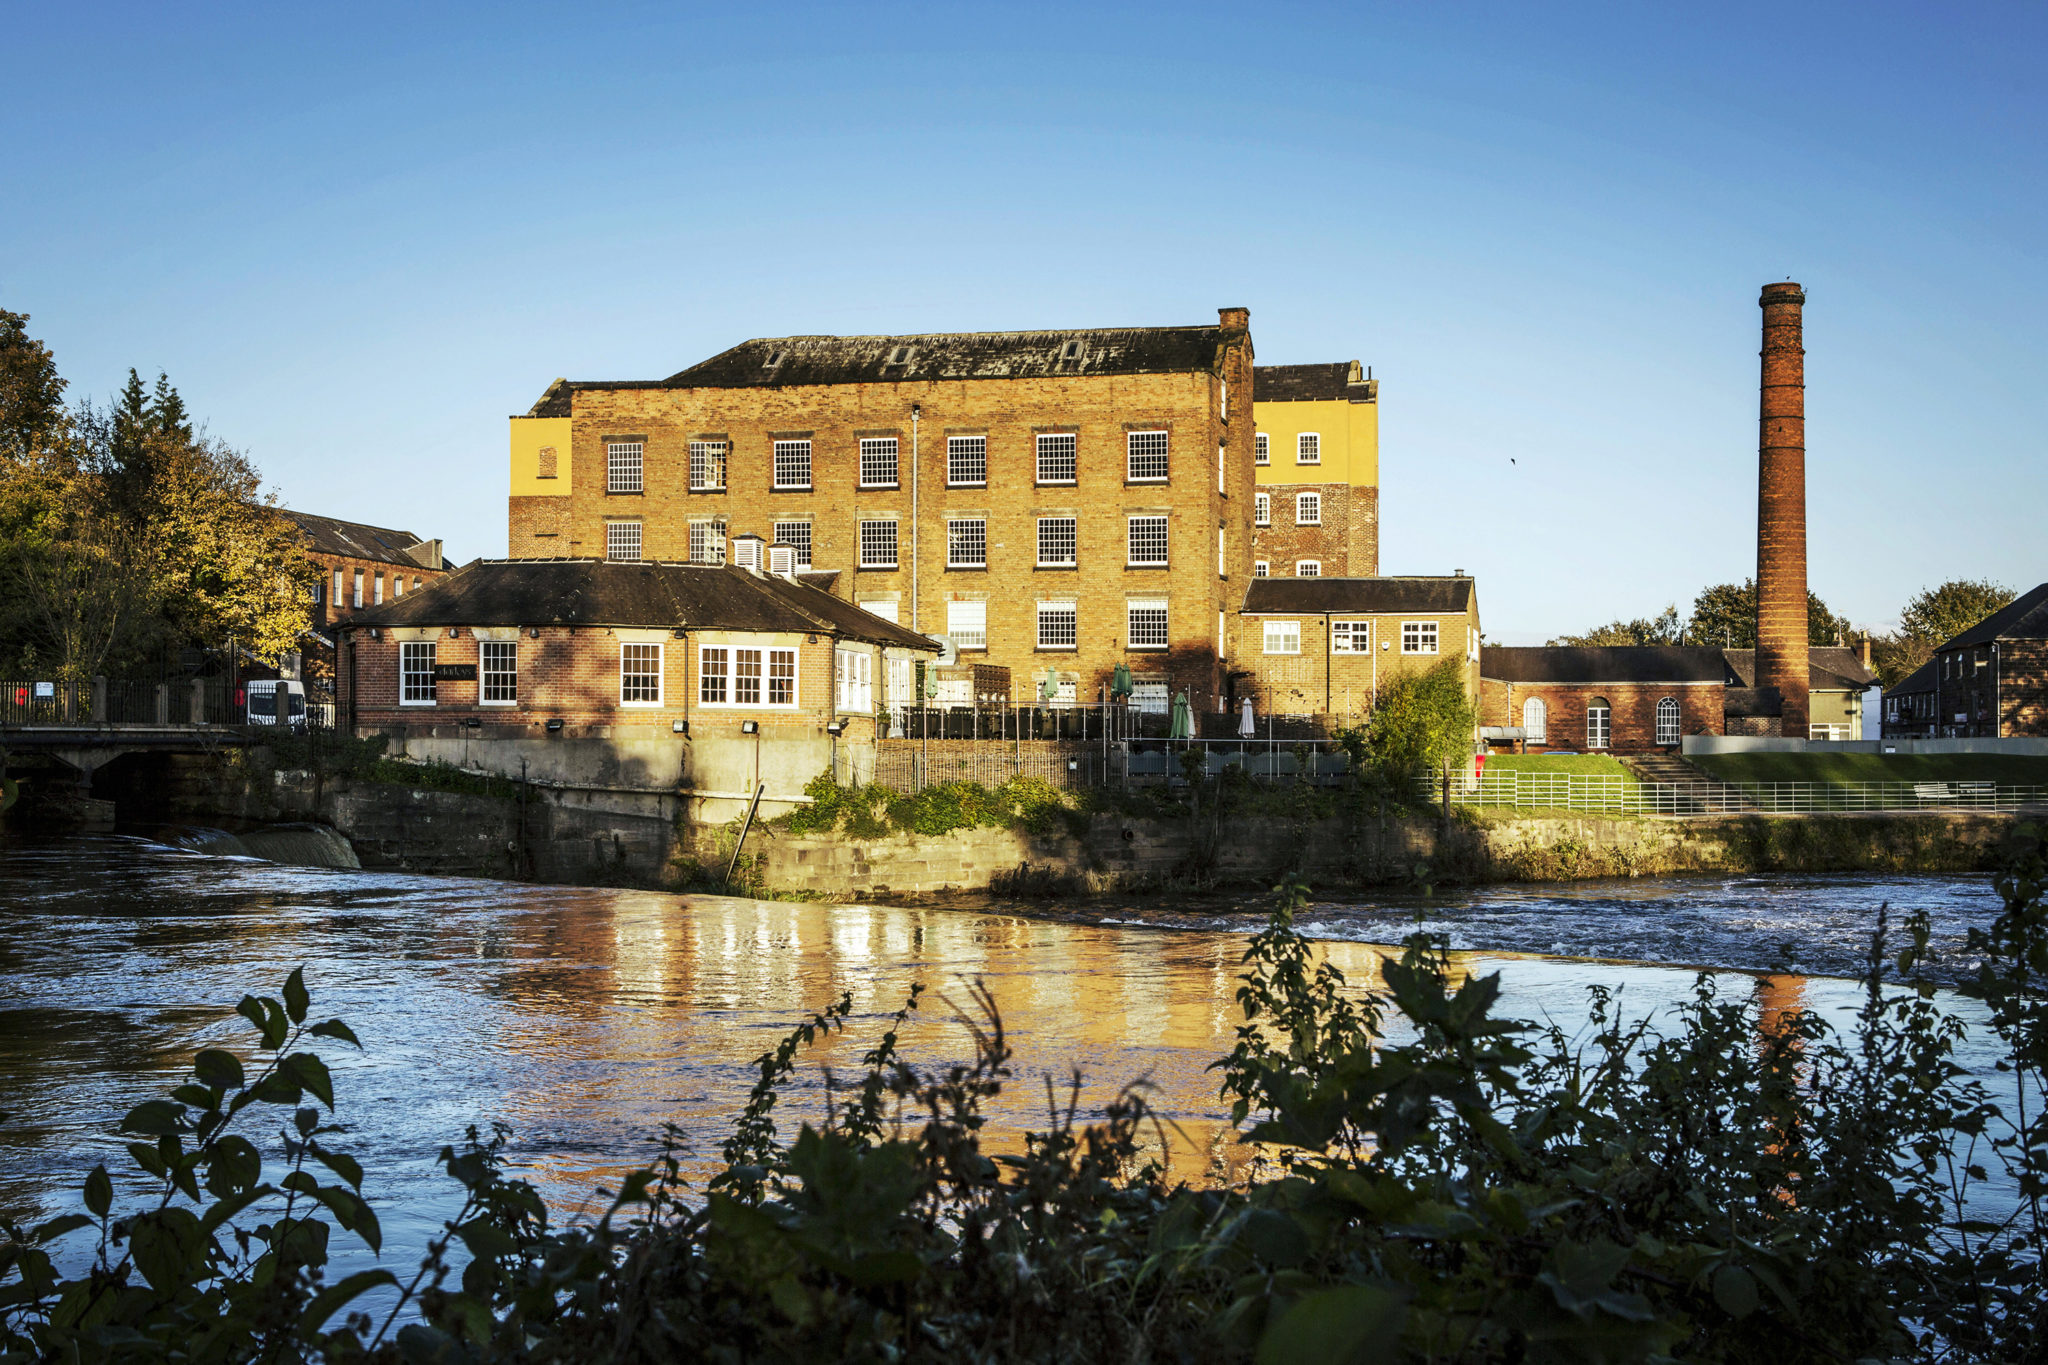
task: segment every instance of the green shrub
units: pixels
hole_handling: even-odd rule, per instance
[[[971,828],[1021,828],[1043,835],[1085,817],[1067,795],[1038,777],[1015,776],[993,790],[972,782],[958,781],[934,784],[909,795],[876,783],[852,787],[839,785],[829,773],[822,773],[805,786],[811,803],[775,820],[779,827],[796,834],[843,833],[855,839],[877,839],[894,832],[936,836]]]

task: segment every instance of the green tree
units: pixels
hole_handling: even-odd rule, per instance
[[[1902,612],[1900,630],[1873,640],[1873,662],[1885,688],[1895,687],[1928,661],[1941,643],[1964,631],[2012,601],[2016,595],[2012,588],[1987,580],[1952,580],[1916,594]]]
[[[1553,638],[1548,643],[1554,646],[1632,646],[1675,645],[1683,642],[1683,627],[1673,603],[1654,619],[1618,620],[1578,635],[1569,635]]]
[[[1741,584],[1726,583],[1705,588],[1697,597],[1684,635],[1689,644],[1754,649],[1756,642],[1757,595],[1754,579],[1747,579]],[[1846,644],[1855,632],[1846,618],[1835,615],[1820,597],[1808,589],[1809,626],[1808,639],[1810,645]]]
[[[1397,790],[1403,790],[1418,777],[1437,772],[1470,756],[1479,718],[1466,686],[1465,663],[1455,658],[1443,660],[1426,671],[1404,672],[1381,682],[1377,702],[1361,726],[1339,733],[1337,738],[1350,756],[1354,771],[1374,771]]]
[[[27,335],[28,315],[0,310],[0,457],[21,458],[41,447],[63,424],[62,396],[67,383],[59,376],[52,352],[44,343]]]

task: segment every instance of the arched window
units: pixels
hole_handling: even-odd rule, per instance
[[[1532,697],[1525,700],[1522,715],[1522,725],[1525,731],[1525,743],[1547,744],[1547,707],[1543,699]]]
[[[1603,750],[1609,748],[1611,709],[1605,697],[1594,697],[1587,706],[1586,736],[1586,748],[1594,750]]]
[[[1680,743],[1680,709],[1678,701],[1670,696],[1658,701],[1656,712],[1655,743],[1660,746],[1674,746]]]

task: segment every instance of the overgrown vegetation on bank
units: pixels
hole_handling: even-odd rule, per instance
[[[1202,1189],[1162,1168],[1142,1083],[1089,1119],[1051,1082],[1047,1124],[1014,1153],[984,1144],[984,1108],[1013,1078],[999,1002],[977,986],[954,1010],[972,1041],[969,1060],[925,1068],[900,1051],[900,1027],[925,1001],[916,989],[849,1078],[826,1077],[830,1104],[787,1136],[776,1113],[809,1045],[852,1022],[843,997],[758,1059],[758,1079],[706,1186],[685,1181],[674,1131],[662,1159],[622,1180],[602,1216],[556,1226],[532,1188],[503,1174],[503,1129],[442,1152],[465,1202],[407,1277],[375,1268],[328,1283],[332,1238],[382,1245],[316,1044],[354,1044],[343,1023],[314,1024],[302,975],[237,1008],[260,1035],[254,1061],[209,1048],[171,1096],[135,1107],[121,1125],[151,1195],[121,1208],[104,1167],[86,1177],[82,1210],[32,1229],[7,1225],[0,1253],[0,1360],[755,1361],[1687,1361],[2030,1360],[2047,1350],[2041,1203],[2048,1190],[2048,840],[2029,828],[1997,883],[2006,908],[1966,949],[1977,965],[1960,991],[1985,1011],[2012,1094],[1996,1097],[1955,1062],[1964,1026],[1923,979],[1929,924],[1918,916],[1894,939],[1879,912],[1859,1013],[1842,1028],[1806,1011],[1768,1013],[1704,975],[1667,1029],[1629,1020],[1609,991],[1594,987],[1582,1022],[1536,1026],[1505,1014],[1498,977],[1459,977],[1440,943],[1417,935],[1372,992],[1344,979],[1293,927],[1299,887],[1243,953],[1238,1045],[1215,1065],[1233,1119],[1265,1155],[1245,1179]],[[77,1238],[90,1265],[64,1274],[51,1248]],[[372,1289],[396,1299],[375,1317],[350,1308]],[[281,1117],[284,1131],[268,1153],[256,1142]]]
[[[323,779],[338,777],[423,789],[515,800],[521,795],[522,784],[516,779],[486,773],[472,772],[438,760],[414,760],[387,756],[388,737],[378,735],[359,737],[328,730],[283,730],[265,741],[278,768],[313,772]]]

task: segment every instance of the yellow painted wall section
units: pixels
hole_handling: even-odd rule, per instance
[[[1378,404],[1334,400],[1315,402],[1268,402],[1254,404],[1255,429],[1268,437],[1272,463],[1257,468],[1257,484],[1349,483],[1357,487],[1378,486]],[[1299,435],[1312,432],[1318,435],[1322,461],[1318,466],[1298,464]]]
[[[572,488],[571,447],[571,418],[515,417],[510,418],[510,495],[515,496],[568,496]],[[548,453],[552,451],[553,477],[545,477]]]

